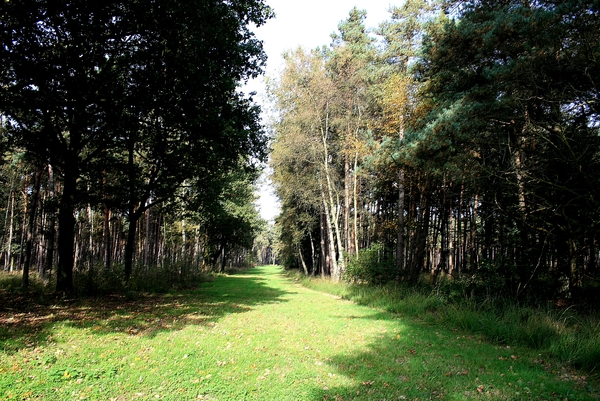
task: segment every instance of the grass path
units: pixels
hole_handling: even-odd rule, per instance
[[[236,275],[220,277],[196,290],[174,295],[148,297],[131,302],[119,300],[33,307],[23,314],[0,308],[0,399],[83,400],[152,400],[415,400],[441,399],[446,400],[514,400],[529,399],[576,400],[597,399],[598,393],[576,372],[556,368],[525,350],[490,345],[475,338],[440,327],[433,327],[349,302],[302,287],[283,275],[278,267],[264,266]]]

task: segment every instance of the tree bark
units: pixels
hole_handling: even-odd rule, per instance
[[[51,272],[54,261],[55,242],[56,232],[55,222],[56,217],[55,196],[55,188],[54,173],[52,165],[48,164],[48,195],[50,207],[48,211],[48,221],[45,234],[46,248],[46,256],[43,271],[44,276]]]
[[[34,230],[38,204],[39,204],[40,186],[42,171],[41,167],[36,166],[34,177],[32,196],[32,201],[27,229],[25,251],[23,267],[23,278],[22,285],[24,290],[27,290],[29,285],[29,274],[30,270]]]
[[[71,168],[66,169],[64,173],[63,194],[62,194],[59,208],[58,225],[59,234],[58,243],[58,253],[59,259],[57,267],[57,278],[56,291],[59,293],[72,293],[74,289],[73,286],[73,273],[74,255],[73,251],[74,241],[74,233],[76,220],[74,216],[77,174],[76,165]]]
[[[12,272],[13,268],[12,257],[12,244],[13,236],[14,214],[14,190],[11,190],[10,198],[10,213],[9,228],[9,232],[7,246],[7,251],[5,263],[5,270]]]

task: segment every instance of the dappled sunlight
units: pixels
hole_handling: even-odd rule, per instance
[[[99,394],[95,399],[148,399],[156,395],[168,399],[321,401],[326,400],[466,400],[477,399],[510,400],[515,399],[582,400],[594,397],[593,382],[571,370],[550,362],[524,349],[484,343],[479,337],[364,306],[303,287],[286,277],[276,265],[220,276],[196,289],[175,294],[139,295],[134,300],[119,296],[59,302],[54,305],[29,305],[28,309],[11,315],[6,308],[1,313],[3,327],[0,333],[4,353],[0,355],[0,388],[20,396],[34,388],[45,400],[59,388],[60,395],[78,394],[80,398],[92,390]]]
[[[284,297],[288,292],[269,286],[261,276],[245,274],[220,277],[213,282],[205,283],[197,289],[176,294],[165,294],[161,295],[141,294],[132,299],[121,296],[112,296],[71,301],[58,301],[51,305],[29,303],[26,310],[17,313],[5,303],[0,310],[0,346],[7,351],[15,352],[21,348],[34,346],[51,341],[55,326],[62,325],[85,330],[91,334],[102,335],[117,333],[139,336],[153,336],[162,331],[180,330],[188,325],[204,325],[217,321],[226,315],[247,312],[257,305],[276,302],[285,302]]]
[[[593,395],[585,377],[578,376],[565,367],[551,366],[539,357],[526,350],[505,346],[496,346],[485,343],[476,337],[461,334],[454,331],[419,323],[408,324],[398,321],[392,330],[371,340],[369,344],[349,353],[340,353],[330,359],[329,364],[339,374],[351,379],[352,385],[314,388],[311,394],[313,400],[434,399],[468,400],[477,399],[511,400],[516,399],[590,399]],[[391,314],[382,313],[356,318],[386,321],[393,319]]]

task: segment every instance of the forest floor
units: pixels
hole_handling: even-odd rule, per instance
[[[233,275],[220,276],[196,289],[171,294],[139,296],[130,300],[118,297],[42,303],[13,299],[0,304],[0,400],[317,400],[579,400],[600,399],[597,383],[584,374],[549,360],[526,348],[493,345],[468,333],[358,305],[331,295],[306,288],[287,276],[277,266],[263,266]]]

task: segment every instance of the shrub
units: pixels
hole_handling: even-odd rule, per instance
[[[376,243],[370,247],[359,251],[358,258],[350,257],[344,274],[344,280],[353,283],[378,284],[384,284],[395,279],[395,263],[393,257],[393,253],[388,251],[383,244]]]

